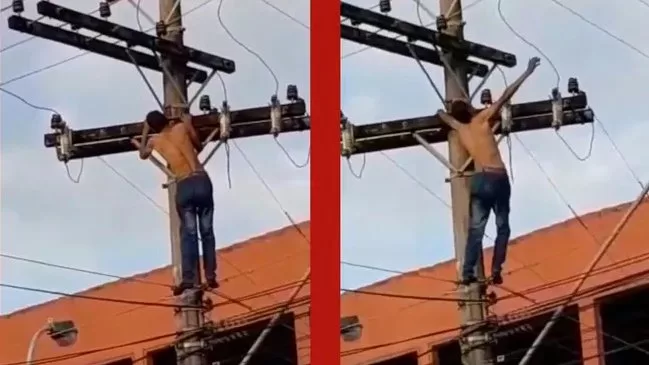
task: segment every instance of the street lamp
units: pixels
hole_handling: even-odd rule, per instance
[[[358,316],[354,315],[352,316],[342,317],[340,320],[340,333],[342,337],[345,342],[350,342],[358,340],[361,336],[363,327],[359,320]]]
[[[74,322],[70,320],[56,321],[50,318],[45,326],[39,329],[32,337],[29,345],[26,362],[26,365],[32,365],[33,357],[38,339],[45,333],[61,347],[67,347],[72,345],[76,342],[78,335],[78,330],[75,326]]]

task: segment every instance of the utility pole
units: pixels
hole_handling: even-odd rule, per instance
[[[191,333],[195,331],[195,336],[181,336],[182,340],[177,347],[177,355],[178,365],[207,365],[205,354],[201,350],[203,346],[198,331],[203,325],[203,314],[200,308],[203,300],[203,291],[201,285],[199,263],[196,261],[197,272],[195,285],[196,289],[189,290],[176,299],[180,307],[174,310],[175,320],[178,333]],[[184,73],[186,62],[179,57],[172,57],[168,55],[160,54],[163,82],[163,103],[165,115],[170,119],[179,117],[183,112],[189,112],[187,86]],[[176,184],[170,181],[166,184],[168,195],[170,239],[174,281],[174,285],[179,285],[182,280],[180,219],[176,209]],[[159,12],[160,22],[165,25],[165,29],[160,38],[168,40],[179,47],[183,47],[183,26],[180,0],[159,0]]]
[[[483,86],[496,67],[515,67],[516,56],[487,46],[464,40],[461,0],[440,0],[440,14],[435,21],[437,31],[386,15],[392,10],[390,1],[380,1],[380,13],[341,2],[341,17],[349,19],[352,25],[341,24],[341,38],[388,52],[414,59],[424,71],[440,100],[441,107],[454,98],[472,99]],[[420,145],[450,170],[450,177],[445,181],[450,182],[455,253],[459,278],[464,258],[468,232],[470,200],[469,179],[473,171],[472,160],[455,133],[436,115],[427,116],[359,125],[353,125],[345,116],[341,117],[341,150],[344,157],[349,158],[354,155]],[[574,78],[569,81],[568,90],[572,96],[563,99],[557,89],[552,91],[553,99],[510,105],[506,105],[494,132],[500,135],[498,141],[510,133],[594,122],[593,112],[587,106],[586,94],[579,90],[577,82]],[[459,339],[463,365],[490,365],[494,363],[494,355],[492,351],[493,335],[498,329],[499,324],[492,321],[487,314],[489,304],[483,259],[481,257],[476,268],[477,283],[472,284],[463,290],[459,307],[461,327]],[[444,67],[445,96],[438,88],[423,66],[423,62]],[[449,157],[448,161],[431,144],[448,142]],[[491,103],[491,92],[484,88],[479,96],[485,107]],[[471,77],[483,78],[473,92],[469,91],[468,82]],[[408,39],[405,41],[379,34],[380,29]],[[493,63],[490,67],[467,57]],[[379,28],[374,30],[365,27]]]
[[[463,263],[466,249],[469,224],[470,193],[469,184],[469,177],[460,175],[450,179],[451,200],[455,255],[457,263]],[[485,278],[484,262],[481,258],[476,265],[476,275],[478,282],[470,285],[461,297],[468,300],[460,306],[462,325],[467,326],[483,324],[486,316],[486,309],[480,301],[486,298],[486,287],[483,283]],[[465,98],[469,95],[469,91],[466,70],[460,57],[451,51],[448,55],[450,69],[444,67],[444,79],[447,101],[459,98]],[[465,337],[463,353],[463,363],[467,365],[483,365],[492,364],[492,354],[487,335],[484,330],[478,329],[475,333],[469,334]],[[464,25],[460,0],[440,0],[440,14],[447,14],[451,16],[446,19],[448,26],[443,32],[460,40],[464,39],[463,29]],[[456,131],[448,131],[448,153],[450,165],[460,167],[470,158],[469,154],[460,141]],[[462,274],[462,267],[458,264],[457,271],[458,279]]]
[[[23,17],[24,5],[22,1],[14,1],[12,7],[15,14],[8,18],[9,29],[81,49],[132,64],[151,92],[161,110],[169,118],[177,118],[181,112],[188,112],[194,102],[217,72],[228,74],[235,72],[235,62],[184,45],[180,0],[159,0],[160,21],[156,25],[156,36],[108,21],[111,14],[111,1],[100,2],[98,18],[46,1],[39,1],[36,5],[39,14],[69,24],[70,30]],[[220,146],[231,139],[270,135],[276,138],[281,133],[310,130],[310,120],[307,115],[305,101],[299,97],[296,85],[288,85],[285,104],[280,103],[277,96],[270,96],[271,105],[231,111],[225,100],[220,110],[213,108],[208,95],[201,95],[199,105],[202,114],[193,116],[193,124],[204,145],[216,141],[202,163],[204,167]],[[50,122],[53,133],[44,134],[45,148],[54,148],[58,159],[65,163],[75,160],[136,151],[144,125],[143,121],[74,131],[63,116],[54,114]],[[174,318],[178,332],[176,344],[178,365],[207,365],[206,351],[215,321],[206,321],[204,314],[211,309],[209,298],[204,301],[199,276],[196,277],[197,289],[188,290],[178,298]],[[171,247],[174,284],[178,284],[182,273],[181,264],[179,220],[175,207],[175,185],[167,167],[152,156],[151,161],[170,178],[163,187],[168,189]],[[163,97],[161,101],[143,72],[143,67],[163,74]],[[115,40],[111,42],[79,33],[81,28]],[[194,96],[189,99],[187,90],[190,83],[196,83],[201,86]],[[143,52],[133,47],[140,47],[151,52]]]

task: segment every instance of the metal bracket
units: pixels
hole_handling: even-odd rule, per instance
[[[72,142],[72,129],[68,127],[66,123],[62,122],[61,126],[57,130],[58,145],[56,148],[57,157],[60,161],[65,162],[69,162],[70,156],[74,149],[74,146]]]
[[[474,98],[477,94],[478,92],[484,85],[488,80],[498,65],[494,63],[490,69],[489,70],[487,74],[480,82],[476,87],[472,93],[469,98],[469,101],[472,102]]]
[[[162,113],[163,112],[164,114],[165,110],[164,105],[156,93],[153,87],[141,69],[135,58],[131,52],[131,50],[127,48],[126,53],[135,67],[138,72],[145,83],[147,87],[155,99]]]
[[[341,113],[341,125],[342,145],[341,154],[348,159],[350,158],[353,153],[354,149],[355,142],[354,133],[354,127],[352,123]]]
[[[227,143],[222,140],[219,140],[209,153],[204,160],[201,165],[204,167],[214,155],[218,150],[221,146],[222,144]],[[219,130],[214,130],[217,131]]]
[[[282,125],[282,115],[281,106],[278,99],[277,95],[271,96],[270,110],[270,114],[271,126],[270,133],[276,138],[281,131]]]
[[[418,133],[414,132],[412,135],[426,150],[451,171],[455,174],[458,174],[459,172],[447,159],[432,146]]]

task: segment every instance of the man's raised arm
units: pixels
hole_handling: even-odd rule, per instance
[[[139,156],[142,160],[146,160],[151,156],[152,152],[152,147],[149,140],[148,136],[150,127],[149,125],[145,120],[142,132],[141,139],[139,142],[134,139],[133,141],[134,145],[138,148],[139,152]]]
[[[461,128],[461,123],[452,116],[443,110],[439,109],[437,113],[441,120],[451,128],[455,130],[457,130],[460,126]]]
[[[486,115],[485,116],[484,121],[488,121],[492,120],[495,115],[499,113],[501,109],[513,96],[518,90],[523,83],[534,71],[538,67],[540,63],[540,59],[538,57],[534,57],[529,60],[527,69],[523,73],[517,80],[505,89],[503,93],[498,100],[496,100],[493,104],[483,111]]]

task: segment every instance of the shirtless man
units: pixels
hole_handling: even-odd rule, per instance
[[[457,132],[461,142],[473,158],[477,172],[472,176],[470,184],[470,221],[461,284],[468,285],[476,281],[475,267],[481,255],[482,241],[491,209],[496,217],[497,235],[495,242],[492,263],[492,282],[497,285],[502,284],[502,267],[505,261],[510,231],[509,220],[511,188],[506,168],[501,156],[492,128],[499,116],[502,106],[509,101],[525,80],[530,76],[540,63],[540,59],[535,57],[530,59],[526,70],[515,82],[505,89],[502,96],[493,104],[479,112],[472,107],[468,101],[460,99],[452,100],[450,104],[449,113],[439,110],[438,114],[442,120]]]
[[[179,120],[168,120],[160,111],[153,111],[147,114],[143,129],[139,153],[141,159],[148,159],[154,149],[166,160],[173,175],[176,186],[176,193],[175,202],[180,221],[182,282],[173,290],[174,295],[180,295],[186,290],[194,287],[195,280],[199,274],[197,270],[199,253],[198,242],[198,231],[200,231],[202,242],[204,274],[207,286],[211,288],[217,288],[216,273],[216,267],[215,238],[213,230],[213,216],[214,208],[212,182],[198,159],[198,153],[204,148],[192,124],[191,115],[183,114]],[[148,139],[150,130],[158,134]]]

